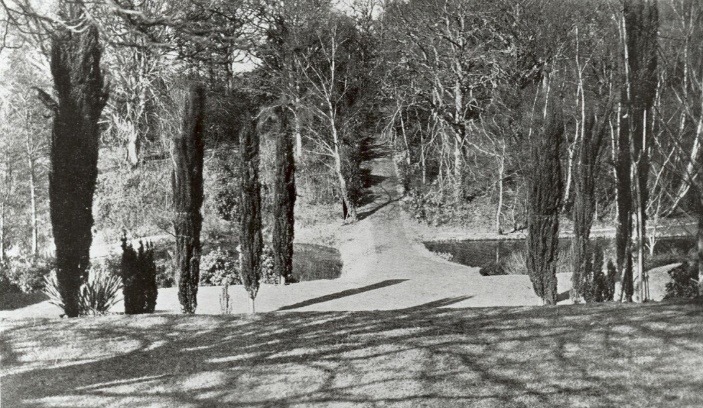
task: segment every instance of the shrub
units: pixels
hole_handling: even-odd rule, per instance
[[[505,270],[504,265],[499,262],[492,262],[480,268],[479,273],[483,276],[488,276],[505,275],[509,274]]]
[[[80,286],[78,301],[78,314],[82,316],[91,315],[101,315],[107,313],[111,307],[119,302],[118,294],[122,286],[118,276],[110,275],[105,269],[95,268],[89,274],[88,281]],[[59,291],[59,286],[55,271],[53,271],[44,277],[44,287],[43,291],[49,298],[49,302],[65,310],[65,305]]]
[[[604,250],[600,245],[594,244],[590,256],[593,258],[589,261],[590,267],[592,272],[589,272],[589,276],[587,292],[583,298],[588,302],[603,302],[612,300],[614,295],[615,267],[611,261],[609,261],[605,272],[603,271],[604,261]]]
[[[8,294],[13,293],[17,293],[21,292],[20,287],[12,281],[9,277],[9,267],[4,263],[0,263],[0,295]]]
[[[106,270],[100,269],[93,269],[89,275],[88,282],[82,285],[80,289],[80,303],[84,315],[102,315],[109,311],[110,308],[119,302],[118,294],[122,286],[118,276],[110,275]]]
[[[3,273],[11,286],[17,288],[22,292],[27,293],[40,292],[43,288],[44,277],[53,269],[53,260],[39,258],[35,260],[20,258],[9,261],[2,266]]]
[[[233,251],[227,251],[217,248],[201,258],[201,274],[200,285],[206,286],[242,285],[239,269],[238,255]],[[273,249],[270,245],[265,245],[262,251],[261,258],[261,283],[270,284],[279,284],[279,277],[274,271]],[[296,282],[295,278],[291,277],[290,282]]]
[[[141,241],[138,250],[135,250],[132,245],[127,243],[126,237],[122,237],[122,249],[123,251],[120,266],[120,275],[122,279],[125,310],[125,314],[153,313],[155,309],[157,296],[158,294],[156,280],[157,268],[154,259],[154,246],[148,242],[145,246]]]
[[[156,267],[156,280],[157,288],[169,288],[175,286],[175,281],[173,271],[173,261],[170,256],[167,258],[158,258],[154,260]]]
[[[241,285],[242,283],[239,274],[238,256],[232,251],[226,251],[218,248],[201,257],[200,285],[207,286]]]
[[[271,246],[265,245],[262,252],[261,257],[261,282],[267,284],[279,284],[279,276],[275,273],[274,268],[274,259],[273,250]],[[289,282],[290,283],[293,281],[292,276]]]
[[[683,264],[669,271],[672,281],[666,284],[665,288],[666,292],[664,299],[681,298],[693,298],[699,296],[698,283],[699,276],[698,271],[698,264],[685,262]]]

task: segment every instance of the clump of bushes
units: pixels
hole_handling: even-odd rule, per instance
[[[27,293],[40,292],[44,287],[44,278],[49,274],[53,267],[53,260],[49,259],[41,258],[32,259],[28,258],[14,258],[3,261],[0,265],[0,293],[16,293],[20,292]]]
[[[672,279],[671,282],[667,283],[665,287],[666,292],[664,298],[665,299],[680,298],[693,298],[699,296],[699,291],[698,287],[699,277],[698,265],[694,262],[693,263],[686,262],[668,272]]]
[[[269,245],[265,245],[262,251],[261,260],[261,283],[270,284],[280,284],[279,276],[274,273],[274,267],[273,248]],[[291,276],[288,283],[292,283],[296,281]]]
[[[242,285],[242,283],[238,272],[239,268],[237,254],[233,251],[226,251],[218,247],[201,257],[200,272],[200,285],[207,286]]]
[[[173,263],[172,256],[167,257],[155,257],[156,273],[156,283],[158,288],[169,288],[175,286],[175,282],[173,270]]]
[[[138,249],[135,249],[124,236],[122,239],[122,249],[123,251],[120,266],[120,276],[122,279],[125,310],[126,314],[154,313],[158,293],[156,280],[157,268],[154,259],[154,245],[149,243],[145,244],[140,241]]]
[[[403,209],[418,222],[436,227],[446,225],[461,226],[484,231],[490,231],[494,229],[495,210],[489,197],[478,194],[471,197],[466,196],[458,204],[449,193],[434,186],[430,187],[415,187],[411,186],[402,202]]]
[[[487,264],[480,268],[479,273],[483,276],[488,276],[507,275],[508,273],[506,269],[502,263],[498,262],[492,262]]]
[[[440,226],[449,223],[451,219],[450,211],[452,206],[445,210],[445,204],[438,193],[433,193],[426,194],[416,189],[411,189],[408,194],[406,200],[404,200],[404,208],[416,221],[434,226]]]
[[[242,283],[239,271],[240,267],[239,263],[238,254],[234,251],[230,251],[224,250],[218,247],[201,258],[201,265],[200,286],[207,286],[242,285]],[[265,245],[262,251],[261,260],[261,272],[262,274],[260,282],[266,284],[279,284],[279,277],[274,273],[273,248],[269,245]]]

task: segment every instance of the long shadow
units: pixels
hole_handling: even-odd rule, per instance
[[[378,158],[384,157],[388,155],[390,151],[387,145],[381,143],[377,143],[372,137],[366,137],[361,142],[361,153],[363,161],[369,161]]]
[[[393,279],[384,281],[358,288],[346,290],[331,294],[311,299],[291,305],[282,307],[277,310],[282,311],[296,309],[316,304],[334,300],[341,298],[350,296],[398,284],[408,280],[406,279]]]
[[[360,221],[372,215],[378,211],[391,204],[399,201],[400,199],[401,198],[397,198],[393,199],[390,199],[384,203],[373,208],[369,210],[365,211],[358,212],[357,215],[358,220]]]
[[[449,306],[453,304],[459,303],[465,300],[473,298],[475,296],[457,296],[459,297],[447,298],[438,300],[430,302],[415,306],[412,306],[401,310],[409,312],[416,311],[420,311],[430,309],[440,308]]]
[[[365,188],[369,188],[380,184],[388,178],[389,177],[378,175],[370,174],[370,170],[368,170],[368,174],[362,174],[363,182],[364,180],[364,186]]]

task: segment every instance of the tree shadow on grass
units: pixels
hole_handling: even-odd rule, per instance
[[[315,304],[322,303],[370,291],[398,284],[407,281],[407,279],[393,279],[383,281],[362,287],[350,289],[327,295],[303,301],[295,304],[282,307],[277,310],[281,311],[296,309],[308,306]]]
[[[255,317],[223,316],[144,316],[44,321],[38,325],[19,324],[4,333],[3,340],[17,357],[2,367],[2,404],[9,407],[30,406],[236,406],[251,407],[339,405],[450,406],[701,406],[700,382],[703,344],[700,302],[673,304],[573,306],[526,308],[442,309],[462,298],[449,298],[409,309],[374,312],[295,312],[262,314]],[[56,349],[63,342],[69,345]]]

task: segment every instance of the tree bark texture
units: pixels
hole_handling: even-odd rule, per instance
[[[547,304],[552,305],[557,303],[557,292],[556,269],[558,250],[559,214],[561,209],[563,184],[561,171],[560,152],[564,130],[563,119],[554,105],[556,101],[546,97],[545,117],[541,127],[531,142],[531,160],[532,166],[528,182],[527,247],[527,268],[536,294]]]
[[[241,205],[240,222],[240,273],[242,281],[251,299],[252,313],[254,312],[253,302],[257,295],[260,283],[261,273],[261,257],[263,245],[262,240],[261,193],[261,187],[259,179],[259,138],[255,119],[248,118],[244,120],[245,126],[240,132],[240,148],[241,160],[240,164],[241,182],[241,194],[240,201]]]
[[[273,215],[274,221],[272,233],[274,272],[280,279],[283,284],[290,282],[292,271],[292,267],[294,232],[294,209],[296,198],[295,169],[293,138],[294,134],[291,134],[291,112],[285,107],[279,110],[281,129],[276,139],[276,153]]]
[[[100,131],[98,121],[107,100],[107,93],[100,65],[101,52],[98,30],[93,24],[84,22],[86,28],[76,32],[65,28],[59,29],[52,39],[51,54],[51,70],[58,99],[53,125],[51,141],[49,184],[50,212],[56,249],[56,267],[59,290],[67,317],[79,316],[79,292],[81,284],[87,279],[93,222],[92,207],[97,175],[97,166]],[[78,5],[74,5],[68,12],[67,20],[76,22],[83,18]]]
[[[174,225],[176,240],[176,269],[179,274],[178,282],[179,286],[178,297],[183,313],[194,314],[197,307],[197,295],[199,280],[199,270],[201,251],[200,235],[202,226],[202,218],[201,209],[203,201],[203,161],[204,147],[203,136],[204,130],[203,126],[205,103],[205,89],[200,85],[193,85],[190,90],[189,98],[186,105],[182,128],[182,132],[173,138],[171,152],[174,168],[172,175],[173,201],[175,214]]]

